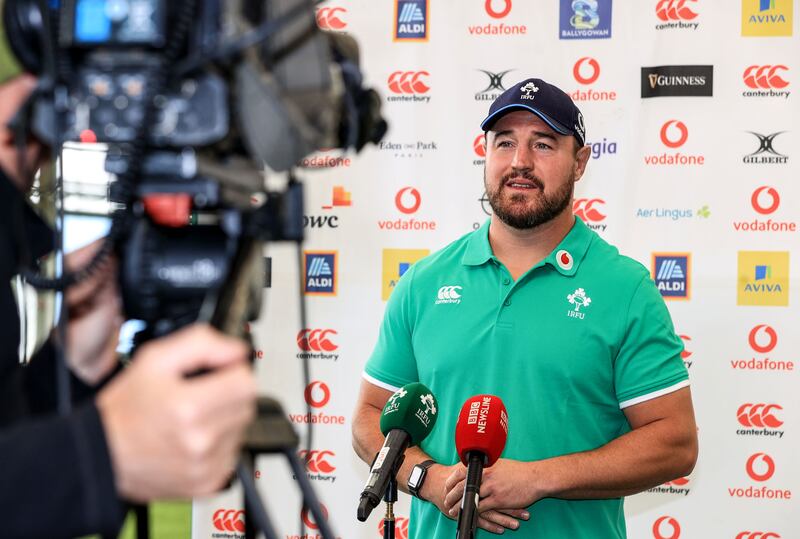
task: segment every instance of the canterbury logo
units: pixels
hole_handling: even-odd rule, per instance
[[[652,529],[653,535],[655,539],[677,539],[680,537],[681,529],[677,520],[669,516],[663,516],[655,521]]]
[[[748,531],[744,531],[736,535],[735,539],[779,539],[782,537],[776,533],[772,532]]]
[[[338,346],[330,340],[329,335],[337,335],[336,331],[332,329],[302,329],[297,335],[296,339],[299,348],[304,351],[327,352],[337,350]]]
[[[679,335],[679,336],[682,340],[684,345],[684,349],[681,353],[681,358],[684,360],[688,359],[693,353],[693,352],[687,349],[686,346],[687,346],[689,341],[691,341],[691,337],[690,337],[686,335]]]
[[[213,525],[217,530],[222,531],[240,532],[241,533],[245,532],[244,511],[242,510],[236,510],[220,509],[215,511],[212,517]]]
[[[338,14],[347,12],[346,8],[336,7],[326,7],[317,10],[316,15],[317,24],[320,29],[327,30],[341,30],[347,27],[347,23],[340,19]]]
[[[395,535],[396,539],[408,539],[408,533],[409,519],[406,517],[395,517]],[[379,521],[378,530],[380,537],[386,537],[384,530],[384,520]]]
[[[779,420],[772,412],[774,410],[783,410],[782,406],[775,404],[761,404],[746,403],[739,407],[737,411],[737,418],[740,424],[747,427],[762,427],[777,428],[783,425],[783,421]]]
[[[775,469],[775,464],[772,458],[768,455],[764,453],[755,453],[746,461],[746,470],[751,479],[755,481],[765,481],[769,479],[774,475]],[[757,460],[761,460],[764,464],[758,466],[762,470],[766,465],[766,470],[762,472],[759,472],[755,470]]]
[[[777,344],[778,337],[774,329],[768,325],[762,324],[754,327],[750,332],[748,338],[749,344],[753,350],[759,353],[767,353],[772,351]],[[767,342],[763,343],[763,338],[760,337],[763,329],[763,334],[767,336]],[[757,340],[762,341],[763,344],[759,343]]]
[[[301,512],[301,518],[307,527],[312,530],[319,530],[320,528],[319,524],[314,519],[308,507],[304,507]],[[323,516],[326,522],[328,519],[328,511],[326,506],[320,503],[320,508]]]
[[[743,74],[744,83],[749,87],[753,89],[781,89],[786,87],[790,84],[778,75],[778,71],[788,71],[788,67],[784,65],[766,65],[762,66],[754,65],[747,67]]]
[[[306,388],[304,392],[304,398],[309,405],[316,408],[324,407],[329,401],[331,396],[328,385],[320,381],[312,381]]]
[[[777,191],[773,188],[769,186],[763,186],[756,189],[751,196],[751,203],[754,210],[758,213],[764,215],[770,214],[777,210],[780,204],[780,197]],[[766,205],[762,202],[765,196],[769,198],[770,202]]]
[[[664,123],[660,131],[660,137],[663,144],[670,148],[677,148],[683,145],[688,138],[688,130],[683,122],[676,120],[671,120],[665,123]],[[677,137],[670,135],[671,127],[675,126],[679,133]]]
[[[438,291],[437,295],[437,299],[441,301],[447,301],[460,300],[461,296],[459,292],[462,288],[461,286],[442,286]]]
[[[600,67],[598,63],[594,58],[588,57],[582,57],[574,64],[573,71],[573,75],[577,82],[586,85],[591,84],[597,80],[600,74]],[[583,76],[581,72],[585,73],[587,71],[582,67],[587,64],[591,69],[591,74],[588,76]]]
[[[484,135],[480,133],[475,139],[473,143],[473,147],[475,154],[479,157],[483,158],[486,154],[484,142]]]
[[[664,483],[666,485],[673,485],[679,487],[685,486],[689,483],[689,479],[685,478],[678,478],[671,481]]]
[[[595,199],[581,198],[575,200],[573,204],[573,213],[583,220],[585,222],[599,222],[605,219],[607,217],[595,206],[601,206],[605,204],[604,200],[600,199]]]
[[[335,457],[335,453],[328,450],[301,450],[298,454],[300,459],[304,460],[308,471],[314,473],[330,474],[336,470],[336,467],[326,460],[327,457]]]
[[[394,71],[388,78],[388,86],[391,91],[396,94],[421,94],[429,91],[430,87],[425,84],[423,78],[431,75],[426,71],[420,71],[416,72],[412,71]]]
[[[689,3],[693,3],[697,0],[660,0],[656,6],[656,15],[663,21],[691,20],[697,17],[697,13],[695,13],[685,4]]]

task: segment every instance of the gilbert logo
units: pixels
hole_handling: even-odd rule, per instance
[[[492,17],[498,19],[506,17],[510,13],[512,6],[512,0],[485,0],[484,8],[487,14]],[[496,6],[501,6],[500,9],[496,9]]]
[[[567,311],[567,316],[570,317],[580,319],[584,319],[586,313],[580,312],[581,308],[590,306],[592,302],[591,298],[587,296],[585,290],[582,288],[578,288],[571,294],[567,295],[567,299],[570,304],[574,306],[573,309]]]
[[[473,96],[476,101],[493,101],[501,95],[506,89],[503,82],[503,78],[509,73],[515,70],[511,69],[499,72],[494,72],[482,69],[477,69],[488,77],[488,85]]]
[[[582,57],[573,65],[573,75],[576,81],[581,84],[588,85],[594,83],[599,78],[600,72],[600,67],[598,63],[594,58],[588,57]],[[586,77],[587,69],[588,68],[583,66],[588,66],[589,73]]]
[[[768,325],[762,324],[754,327],[750,332],[748,338],[749,345],[755,352],[764,354],[772,351],[777,344],[778,339],[777,334],[773,328]]]
[[[680,526],[677,520],[670,516],[662,516],[655,521],[652,530],[654,539],[679,539],[681,532]]]
[[[535,98],[535,95],[531,95],[539,91],[539,88],[535,86],[534,82],[530,82],[519,89],[524,93],[520,97],[521,99],[532,100]]]
[[[395,527],[395,534],[392,536],[398,539],[408,539],[408,534],[409,518],[405,517],[395,517],[394,525]],[[380,520],[378,527],[378,535],[381,537],[387,537],[384,531],[384,520]]]
[[[683,122],[676,120],[670,120],[662,125],[660,132],[660,139],[665,146],[672,149],[680,147],[688,140],[688,130],[686,126]]]
[[[785,133],[785,131],[765,135],[755,132],[747,131],[758,139],[758,148],[752,153],[743,157],[743,162],[749,164],[787,164],[789,157],[780,153],[774,149],[773,144],[774,139],[779,135]]]
[[[461,301],[461,294],[462,286],[445,285],[438,289],[437,298],[435,302],[436,305],[443,304],[459,304]]]
[[[347,13],[347,9],[340,7],[324,7],[316,11],[316,19],[318,27],[323,30],[342,30],[347,27],[347,23],[340,18],[340,14]]]
[[[769,480],[775,474],[775,464],[772,458],[768,455],[764,453],[756,453],[749,457],[746,463],[746,471],[748,475],[752,480],[761,482]]]
[[[305,400],[311,407],[318,408],[322,408],[330,401],[331,395],[329,387],[326,383],[319,381],[313,381],[308,385],[304,391],[304,396]]]
[[[412,187],[405,187],[398,191],[395,197],[395,205],[399,211],[405,214],[411,214],[416,212],[419,208],[421,204],[421,197],[419,191]]]
[[[234,532],[245,533],[245,526],[244,519],[245,513],[243,510],[219,509],[214,512],[212,519],[214,528],[223,532]]]

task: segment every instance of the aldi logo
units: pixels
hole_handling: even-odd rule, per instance
[[[421,42],[428,41],[429,36],[428,29],[429,14],[428,7],[428,0],[395,0],[394,31],[393,41],[402,41]]]
[[[742,36],[760,37],[791,36],[793,20],[793,0],[742,0]]]
[[[335,296],[337,293],[337,251],[328,252],[304,251],[304,293],[310,295],[324,295]]]
[[[612,0],[560,0],[560,16],[559,39],[603,39],[611,37]]]
[[[690,288],[691,253],[652,253],[652,277],[660,293],[665,300],[690,300]]]
[[[737,305],[749,306],[789,306],[789,252],[765,251],[738,251]]]
[[[383,249],[382,276],[382,301],[388,300],[398,281],[413,264],[430,253],[429,249]]]

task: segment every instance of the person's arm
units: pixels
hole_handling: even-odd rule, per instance
[[[698,443],[690,390],[685,387],[674,392],[625,408],[624,412],[631,426],[631,431],[594,450],[565,455],[539,461],[525,462],[503,459],[484,471],[480,505],[481,510],[503,507],[527,507],[542,498],[585,499],[616,498],[640,492],[669,480],[687,475],[691,472],[697,459]],[[465,474],[464,470],[457,470],[448,478],[445,505],[450,515],[457,514]]]
[[[352,433],[354,450],[367,465],[371,465],[375,456],[383,444],[384,438],[379,427],[382,408],[393,392],[362,380],[360,392],[353,418]],[[458,470],[466,470],[460,463],[450,466],[437,463],[429,467],[420,495],[426,500],[434,504],[447,518],[453,518],[444,508],[444,500],[447,493],[446,484],[447,479]],[[479,525],[487,530],[490,526],[513,530],[519,527],[519,519],[529,519],[528,512],[523,508],[506,510],[489,508],[479,516]],[[406,450],[404,462],[398,472],[397,479],[399,489],[408,494],[407,482],[413,467],[432,458],[417,446]]]

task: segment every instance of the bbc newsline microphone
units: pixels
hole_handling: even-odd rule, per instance
[[[361,494],[357,514],[358,520],[363,522],[380,502],[385,492],[390,479],[395,476],[404,459],[404,453],[407,448],[417,445],[429,435],[435,424],[437,417],[437,402],[431,391],[421,383],[411,383],[402,387],[389,398],[382,411],[380,419],[380,429],[386,438],[371,467],[369,477]]]
[[[457,527],[457,539],[471,539],[475,536],[478,502],[483,469],[492,466],[499,458],[505,446],[508,433],[508,418],[505,406],[499,397],[485,394],[472,397],[465,402],[460,412],[455,433],[456,448],[461,461],[468,468]]]

